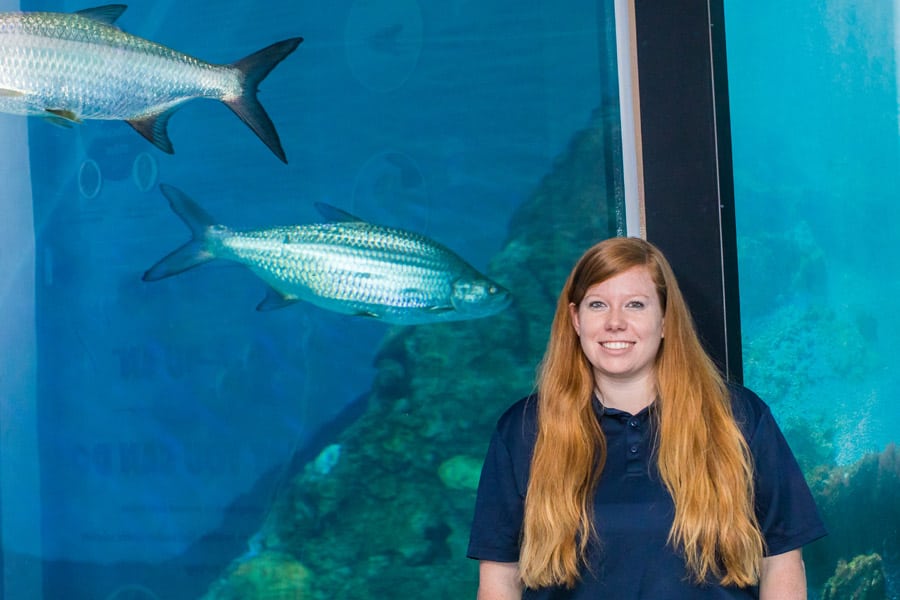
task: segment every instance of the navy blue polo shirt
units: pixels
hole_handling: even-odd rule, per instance
[[[600,543],[592,543],[587,554],[592,568],[583,572],[581,582],[572,590],[558,588],[526,589],[522,599],[560,600],[598,598],[665,600],[749,599],[759,597],[757,588],[724,587],[715,583],[699,586],[690,582],[683,558],[666,541],[674,516],[673,502],[660,479],[653,455],[654,420],[649,407],[635,415],[612,409],[602,409],[595,400],[595,410],[608,444],[607,460],[595,494],[594,515]],[[748,442],[754,460],[757,514],[769,556],[796,549],[827,534],[799,467],[767,405],[752,392],[739,386],[729,386],[735,416]],[[517,562],[519,555],[519,541],[531,458],[536,435],[537,405],[535,396],[518,401],[499,420],[482,470],[468,552],[470,558],[503,562]]]

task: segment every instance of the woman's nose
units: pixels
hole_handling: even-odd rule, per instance
[[[622,330],[625,326],[625,321],[620,310],[616,309],[611,309],[608,313],[605,325],[608,330]]]

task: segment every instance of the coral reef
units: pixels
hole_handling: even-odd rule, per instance
[[[445,486],[451,489],[464,490],[462,489],[477,490],[483,460],[479,457],[468,455],[457,455],[441,463],[438,471],[439,477]]]
[[[289,554],[269,551],[236,561],[224,578],[216,582],[201,600],[308,600],[309,571]]]
[[[875,378],[885,367],[883,357],[873,350],[871,340],[860,328],[866,324],[858,319],[817,304],[798,304],[775,309],[770,315],[743,324],[744,340],[743,353],[744,381],[770,404],[807,477],[812,479],[815,467],[856,460],[867,448],[865,436],[871,425],[877,400],[871,391],[867,394],[863,385]],[[830,398],[839,398],[838,402],[822,402],[823,391]]]
[[[834,467],[812,482],[818,506],[829,530],[829,535],[804,550],[810,579],[819,584],[827,578],[835,565],[852,559],[857,556],[878,553],[883,557],[900,556],[900,492],[900,451],[895,444],[891,444],[881,454],[869,454],[850,467]]]
[[[597,113],[588,127],[575,135],[569,147],[514,216],[504,248],[491,262],[488,274],[513,292],[516,301],[505,312],[487,319],[391,330],[375,359],[378,372],[364,415],[339,435],[340,457],[324,476],[315,469],[302,469],[276,500],[256,540],[262,553],[277,552],[301,562],[312,572],[307,599],[460,598],[475,597],[477,564],[464,558],[475,495],[475,477],[497,418],[510,403],[532,390],[535,367],[543,352],[557,295],[572,264],[586,247],[611,235],[607,203],[615,183],[607,180],[605,134],[615,122],[614,116]],[[233,574],[219,582],[207,600],[227,598],[242,581]]]
[[[886,596],[885,579],[882,567],[882,559],[877,553],[866,556],[857,556],[849,563],[840,561],[833,577],[828,580],[823,591],[822,600],[884,600]]]
[[[823,294],[827,287],[827,270],[823,251],[816,241],[809,226],[805,221],[797,219],[790,229],[782,230],[773,229],[771,222],[753,235],[747,235],[747,229],[743,230],[744,235],[739,239],[739,253],[741,257],[741,273],[746,274],[741,281],[741,310],[743,319],[755,318],[770,313],[774,304],[782,306],[790,305],[799,297]],[[765,280],[760,282],[748,280],[752,275]]]
[[[879,364],[872,356],[867,338],[861,333],[857,320],[847,318],[819,305],[798,304],[775,310],[765,318],[745,327],[744,364],[744,380],[754,382],[754,389],[763,397],[775,403],[782,399],[796,406],[816,406],[807,396],[822,381],[861,380]]]

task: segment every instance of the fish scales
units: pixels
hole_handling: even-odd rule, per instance
[[[41,114],[49,107],[78,107],[79,118],[110,119],[134,119],[195,97],[222,99],[239,96],[241,92],[239,72],[231,67],[214,65],[122,31],[115,27],[82,16],[54,13],[5,14],[0,23],[0,87],[26,92],[37,104],[23,103],[14,98],[0,99],[9,112],[20,114]]]

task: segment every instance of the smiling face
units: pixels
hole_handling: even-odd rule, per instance
[[[606,385],[639,384],[651,389],[655,388],[654,366],[663,336],[663,311],[656,287],[647,268],[639,266],[627,270],[602,282],[589,287],[580,303],[569,306],[574,327],[580,339],[581,348],[593,369],[595,384],[600,390]]]

